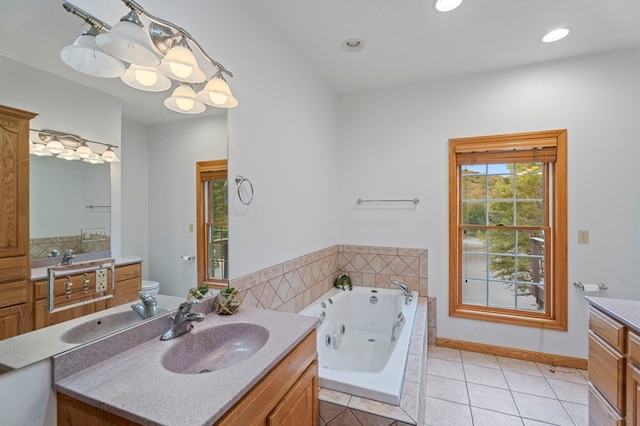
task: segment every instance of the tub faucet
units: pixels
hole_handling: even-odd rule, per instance
[[[150,294],[145,292],[138,293],[142,303],[131,304],[131,308],[136,312],[144,319],[150,318],[158,314],[158,310],[157,303],[156,299]]]
[[[413,294],[412,292],[407,285],[398,281],[393,280],[389,280],[388,282],[393,285],[397,287],[401,290],[405,297],[405,304],[411,304],[411,303],[413,299]]]
[[[172,317],[173,322],[171,326],[160,338],[160,340],[169,340],[182,335],[190,331],[193,327],[192,321],[201,322],[206,316],[202,313],[191,313],[192,304],[198,303],[198,299],[193,299],[182,302],[179,306],[174,317]]]

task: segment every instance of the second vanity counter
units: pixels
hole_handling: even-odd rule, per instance
[[[97,408],[143,425],[210,425],[218,420],[307,336],[315,329],[317,318],[267,310],[244,307],[234,316],[222,316],[210,312],[210,301],[204,301],[200,309],[209,312],[201,323],[194,323],[193,331],[168,341],[160,341],[159,337],[170,325],[169,318],[161,318],[107,337],[57,356],[53,358],[53,381],[55,390]],[[184,344],[184,339],[206,339],[206,329],[232,323],[247,323],[260,325],[268,331],[268,339],[262,348],[251,357],[222,369],[198,374],[183,374],[170,371],[163,366],[162,358],[173,346]],[[192,309],[198,311],[198,304]]]

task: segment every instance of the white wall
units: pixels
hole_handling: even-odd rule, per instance
[[[148,128],[149,147],[148,208],[148,219],[149,253],[148,259],[149,278],[159,282],[161,293],[186,297],[188,289],[197,285],[196,261],[187,262],[181,259],[182,255],[191,256],[196,254],[196,233],[190,231],[189,226],[196,224],[196,162],[227,158],[227,137],[226,114],[211,117],[197,118],[181,122]]]
[[[148,127],[128,120],[122,119],[122,138],[124,145],[122,150],[121,173],[121,180],[126,183],[122,187],[122,206],[121,233],[122,237],[121,252],[122,256],[139,256],[143,259],[142,268],[142,276],[145,280],[149,275],[149,198],[148,194],[149,188],[149,150]]]
[[[210,26],[209,16],[199,16],[197,20],[189,21],[190,26],[206,25],[210,29],[201,42],[216,47],[220,60],[234,72],[235,77],[229,82],[240,105],[228,112],[230,190],[235,191],[234,177],[239,174],[251,180],[255,190],[254,201],[248,206],[242,205],[234,194],[230,201],[230,278],[235,278],[337,243],[335,205],[337,190],[337,99],[326,86],[294,52],[292,42],[285,37],[266,14],[251,1],[220,2],[218,15],[225,17]]]
[[[610,297],[640,299],[636,267],[640,260],[635,238],[638,233],[637,219],[640,215],[640,180],[634,175],[640,153],[640,120],[640,50],[571,59],[429,83],[411,85],[341,97],[339,109],[339,161],[340,165],[339,234],[340,243],[429,248],[429,295],[438,298],[438,336],[449,338],[587,358],[586,305],[581,294],[571,285],[574,281],[607,283]],[[447,151],[449,138],[555,129],[568,128],[569,230],[568,284],[569,304],[569,332],[559,332],[452,318],[448,317],[448,174]],[[416,209],[356,209],[355,199],[360,198],[421,198]],[[590,245],[577,245],[577,229],[590,230]]]

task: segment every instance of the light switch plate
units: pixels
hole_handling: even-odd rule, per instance
[[[589,231],[587,230],[578,230],[578,243],[581,244],[589,244]]]

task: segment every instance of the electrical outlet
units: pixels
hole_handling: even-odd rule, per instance
[[[96,270],[96,293],[102,293],[107,291],[107,279],[108,275],[106,267],[102,269],[100,269]]]
[[[578,230],[578,243],[581,244],[588,244],[589,242],[589,231],[587,230]]]

